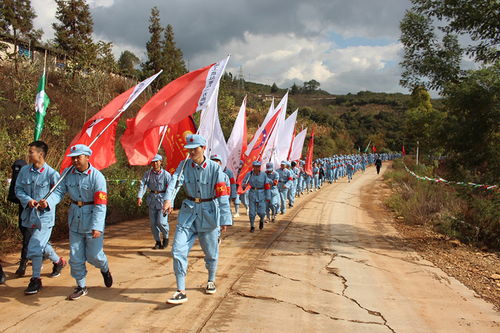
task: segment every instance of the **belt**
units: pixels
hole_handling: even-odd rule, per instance
[[[208,202],[213,200],[216,198],[209,198],[205,199],[199,198],[195,198],[187,196],[186,198],[191,201],[196,202],[194,203]]]
[[[166,191],[156,191],[150,190],[151,193],[155,194],[166,193]]]
[[[89,202],[78,201],[72,200],[72,203],[78,206],[79,207],[81,207],[87,205],[93,205],[94,203],[93,201]]]

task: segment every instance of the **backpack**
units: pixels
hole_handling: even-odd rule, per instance
[[[15,186],[18,175],[22,167],[26,165],[27,163],[23,160],[17,160],[13,163],[12,168],[12,175],[8,193],[7,200],[12,202],[18,204],[20,203],[19,199],[16,197],[15,192]]]

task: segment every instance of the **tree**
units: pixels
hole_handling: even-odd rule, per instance
[[[152,7],[151,12],[149,29],[150,35],[150,40],[146,43],[147,57],[148,57],[145,63],[142,64],[144,75],[148,77],[160,71],[163,67],[162,44],[161,40],[163,29],[160,23],[160,15],[159,11],[157,7]],[[159,80],[155,80],[152,84],[156,90],[162,86],[158,84]]]
[[[416,146],[418,141],[422,151],[428,154],[438,153],[442,152],[439,133],[443,124],[444,114],[437,111],[432,107],[430,95],[424,87],[416,87],[412,93],[412,99],[410,103],[410,107],[406,114],[406,142],[408,142],[410,146]]]
[[[178,47],[177,49],[174,39],[174,33],[172,25],[168,24],[165,30],[162,52],[162,61],[164,64],[163,83],[165,85],[171,81],[181,76],[187,72],[182,52]]]
[[[294,83],[291,88],[290,90],[290,94],[292,95],[296,95],[296,94],[300,93],[300,89],[295,82]]]
[[[55,31],[55,41],[57,46],[65,52],[73,63],[75,69],[80,69],[89,68],[95,61],[97,54],[97,46],[92,42],[93,23],[88,4],[83,0],[55,0],[57,5],[56,17],[60,23],[54,23],[53,27]]]
[[[140,59],[133,53],[130,51],[126,50],[121,53],[121,54],[118,61],[118,68],[121,74],[122,74],[126,76],[131,76],[135,78],[138,78],[138,74],[136,68],[140,61]]]
[[[97,68],[105,72],[113,73],[117,71],[117,65],[114,56],[112,52],[112,48],[113,44],[110,42],[99,41],[96,45],[97,49],[96,60],[96,64]]]
[[[311,92],[315,91],[319,89],[320,83],[314,79],[306,82],[304,82],[304,87],[303,87],[305,92]]]
[[[275,84],[277,83],[273,83],[271,87],[271,88],[270,92],[273,93],[274,93],[278,92],[278,88],[279,89],[277,85]]]
[[[6,33],[12,33],[14,44],[14,61],[16,74],[18,71],[18,46],[20,37],[27,37],[31,40],[37,36],[40,37],[43,32],[39,30],[37,31],[33,30],[33,19],[37,16],[31,6],[31,0],[2,0],[0,3],[0,28]]]

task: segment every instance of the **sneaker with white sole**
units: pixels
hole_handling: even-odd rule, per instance
[[[234,215],[233,213],[233,218],[237,218],[241,216],[240,215],[239,213],[235,213]]]
[[[205,290],[207,294],[215,294],[216,292],[216,287],[214,282],[210,281],[208,281],[207,285],[206,290]]]
[[[85,287],[83,287],[77,286],[72,293],[68,296],[68,300],[76,300],[83,296],[87,295],[88,293],[88,289]]]
[[[186,294],[179,291],[176,291],[172,296],[171,298],[167,300],[167,303],[172,304],[180,304],[184,303],[188,301],[187,295]]]

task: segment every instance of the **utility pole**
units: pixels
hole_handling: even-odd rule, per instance
[[[419,163],[419,141],[417,141],[417,145],[416,156],[416,165],[420,164]]]

